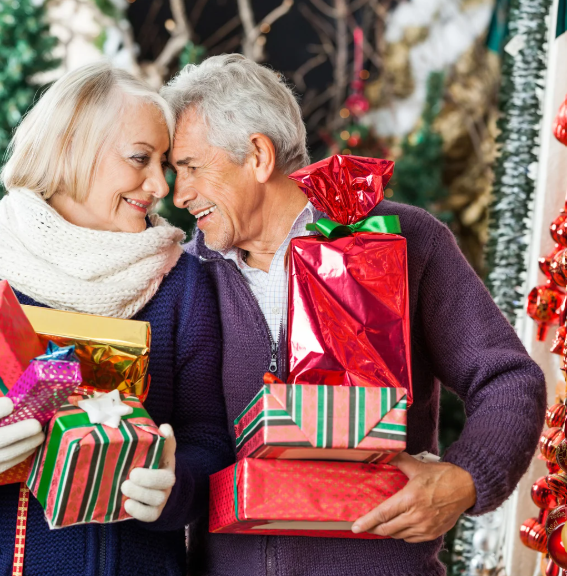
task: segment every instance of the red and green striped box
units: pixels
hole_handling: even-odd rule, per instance
[[[357,461],[371,463],[386,462],[405,449],[406,437],[407,395],[403,388],[376,388],[316,385],[269,384],[264,386],[243,412],[235,421],[237,460],[245,458],[268,459]]]
[[[158,429],[136,396],[121,396],[121,401],[133,407],[133,413],[123,417],[119,428],[113,428],[98,424],[91,424],[87,413],[76,406],[78,401],[90,397],[86,395],[74,395],[69,398],[69,403],[61,407],[49,424],[46,441],[36,454],[27,482],[30,489],[44,509],[50,529],[77,524],[92,523],[109,523],[131,518],[124,510],[124,500],[120,488],[133,468],[141,467],[157,469],[165,440],[159,433]]]

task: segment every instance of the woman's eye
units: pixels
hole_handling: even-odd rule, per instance
[[[138,156],[133,156],[132,159],[137,163],[141,165],[145,165],[148,163],[149,159],[149,157],[145,155],[136,155]]]

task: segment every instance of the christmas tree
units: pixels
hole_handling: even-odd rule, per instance
[[[58,41],[49,34],[49,27],[46,20],[44,7],[29,0],[3,0],[0,4],[0,61],[2,65],[0,69],[0,164],[4,164],[7,149],[14,130],[33,101],[39,86],[34,80],[34,76],[59,66],[59,62],[52,57],[52,51]]]

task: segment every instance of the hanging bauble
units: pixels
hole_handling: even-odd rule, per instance
[[[358,118],[367,112],[370,108],[370,104],[367,98],[361,93],[354,93],[349,95],[345,101],[345,106],[355,118]]]
[[[567,146],[567,100],[565,100],[560,107],[557,115],[554,121],[553,126],[553,132],[556,139],[564,145]]]
[[[552,509],[558,507],[558,502],[557,497],[553,491],[549,487],[546,481],[546,477],[542,477],[533,484],[531,491],[531,497],[536,506],[541,509]]]
[[[567,250],[561,250],[556,253],[552,259],[550,263],[549,270],[551,275],[551,279],[558,287],[565,288],[567,285]]]
[[[554,563],[552,559],[548,559],[544,574],[546,576],[559,576],[560,574],[560,568]]]
[[[551,474],[545,477],[545,482],[551,492],[555,495],[557,499],[563,503],[567,497],[567,476],[562,473],[557,473],[555,474]]]
[[[556,330],[552,344],[550,348],[550,352],[555,354],[562,355],[564,350],[565,344],[565,340],[567,336],[567,326],[561,324]]]
[[[562,427],[565,423],[566,412],[566,408],[565,403],[561,402],[551,406],[547,409],[545,418],[546,424],[549,428]]]
[[[565,436],[563,430],[558,427],[548,429],[542,432],[539,441],[539,448],[543,457],[547,460],[551,462],[557,463],[555,456],[557,446],[564,440]]]
[[[565,524],[565,506],[563,505],[550,512],[546,522],[546,530],[548,538],[547,545],[548,552],[552,560],[561,568],[567,568],[567,551],[563,544],[562,537],[562,530]]]
[[[560,472],[560,468],[557,464],[556,462],[552,462],[546,461],[546,464],[549,474],[554,474]]]
[[[554,241],[564,247],[567,247],[567,215],[565,209],[561,209],[560,213],[552,223],[550,227],[550,233]]]
[[[563,472],[567,472],[567,441],[563,440],[557,447],[555,456],[556,458],[556,462]]]
[[[545,553],[547,550],[547,532],[546,534],[545,526],[539,523],[536,518],[529,518],[520,526],[520,539],[525,546],[536,551]]]
[[[553,259],[556,254],[564,249],[564,247],[558,244],[555,244],[554,248],[547,256],[543,256],[538,259],[539,266],[542,273],[549,279],[551,279],[551,274],[549,268]]]
[[[537,323],[538,329],[536,337],[538,341],[544,341],[546,337],[549,325],[557,323],[559,316],[559,309],[562,304],[565,297],[562,292],[548,281],[547,284],[536,287],[531,290],[528,296],[527,311],[528,315]]]

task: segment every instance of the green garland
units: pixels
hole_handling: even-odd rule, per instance
[[[548,32],[546,21],[552,0],[512,0],[510,5],[509,38],[522,37],[524,42],[523,48],[515,56],[505,53],[503,64],[500,103],[501,116],[498,125],[500,132],[497,141],[499,145],[499,155],[494,168],[495,176],[487,252],[489,274],[487,284],[496,303],[510,322],[514,324],[524,301],[523,285],[526,269],[528,218],[530,212],[535,183],[529,175],[529,167],[537,161],[536,148],[541,117],[541,103],[537,92],[542,83],[545,67],[545,46]]]
[[[34,75],[55,68],[60,63],[51,56],[57,40],[49,35],[49,27],[45,18],[45,8],[28,0],[1,0],[0,5],[0,76],[0,166],[4,163],[7,149],[14,129],[19,123],[23,115],[32,104],[38,87],[33,80]]]

